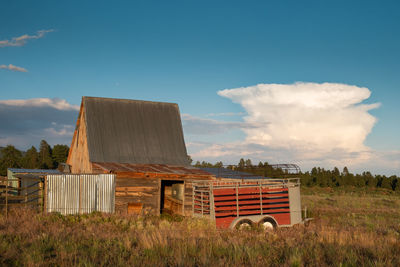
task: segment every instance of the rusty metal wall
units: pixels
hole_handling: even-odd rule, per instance
[[[115,175],[111,174],[100,174],[96,175],[90,174],[66,175],[48,175],[46,178],[47,191],[46,189],[46,212],[59,212],[64,215],[69,214],[76,214],[89,213],[95,211],[111,213],[114,213],[115,193]]]

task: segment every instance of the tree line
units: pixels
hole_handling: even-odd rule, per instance
[[[350,186],[359,187],[384,188],[395,191],[400,191],[400,177],[394,175],[390,176],[380,175],[374,175],[370,172],[366,171],[360,174],[356,174],[350,173],[347,167],[344,167],[341,172],[336,166],[331,170],[318,167],[314,167],[311,171],[301,172],[295,175],[279,168],[274,168],[267,162],[259,162],[258,165],[254,165],[250,159],[245,160],[242,158],[237,165],[227,165],[225,167],[233,170],[247,172],[258,176],[262,176],[271,178],[294,177],[300,177],[302,186],[313,187],[313,186],[328,187],[337,187]],[[204,161],[198,161],[193,165],[196,167],[219,168],[224,166],[221,161],[217,162],[214,164]]]
[[[7,168],[15,168],[38,169],[54,169],[58,167],[60,163],[66,162],[68,155],[69,151],[69,147],[66,145],[58,144],[51,147],[45,140],[41,140],[39,147],[39,151],[33,146],[26,151],[17,150],[13,145],[9,145],[1,149],[0,154],[0,175],[4,176],[7,175]]]

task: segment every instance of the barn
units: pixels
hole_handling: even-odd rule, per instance
[[[115,211],[122,213],[155,214],[166,212],[188,215],[192,213],[192,180],[210,180],[216,178],[211,173],[190,166],[185,144],[178,104],[170,103],[120,99],[92,97],[83,97],[78,118],[67,161],[72,173],[80,174],[111,173],[116,174],[115,197]]]

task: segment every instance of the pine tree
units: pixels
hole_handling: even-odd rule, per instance
[[[245,162],[243,158],[241,158],[239,162],[238,167],[239,170],[243,170],[245,166]]]
[[[52,150],[52,158],[54,163],[54,167],[57,168],[60,163],[65,163],[67,159],[69,150],[69,148],[67,145],[63,145],[57,144],[56,146],[55,144]]]
[[[223,166],[223,162],[221,161],[217,162],[216,162],[214,166],[216,168],[222,168]]]
[[[247,168],[251,168],[252,167],[252,163],[250,159],[247,159],[245,162],[246,169]]]
[[[7,168],[17,168],[21,167],[22,155],[21,151],[20,151],[13,146],[9,145],[3,149],[2,152],[2,156],[0,160],[0,175],[4,175],[3,176],[7,175]]]
[[[50,145],[44,140],[43,139],[40,143],[39,158],[39,163],[40,168],[45,169],[52,169],[53,167],[53,161],[51,155],[52,152],[51,149]]]
[[[187,159],[188,159],[190,166],[193,162],[193,160],[190,155],[187,155]],[[53,149],[53,154],[54,152],[55,146]]]
[[[23,164],[22,164],[24,168],[32,169],[36,169],[40,167],[39,160],[39,155],[36,148],[33,146],[28,150],[27,150],[25,155],[23,158]]]

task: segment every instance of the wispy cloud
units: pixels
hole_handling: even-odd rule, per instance
[[[227,116],[242,116],[247,114],[243,112],[224,112],[222,113],[212,113],[206,114],[206,117],[210,117]]]
[[[0,106],[19,107],[38,107],[36,108],[43,107],[43,108],[50,107],[59,110],[63,110],[67,111],[70,110],[79,111],[79,106],[77,105],[72,105],[65,100],[64,99],[56,98],[32,98],[34,99],[12,100],[0,100]]]
[[[7,65],[0,65],[0,69],[7,69],[12,71],[23,72],[27,72],[27,70],[25,68],[16,66],[11,64]]]
[[[43,30],[37,31],[37,33],[33,35],[24,34],[24,35],[18,37],[14,37],[10,40],[0,40],[0,47],[15,47],[22,46],[26,44],[28,40],[35,39],[39,39],[45,36],[46,34],[55,31],[52,29],[48,29],[50,30]]]
[[[182,119],[183,125],[185,132],[189,134],[200,135],[221,134],[236,129],[249,129],[256,128],[260,127],[260,122],[251,122],[225,121],[211,119],[195,117],[188,114],[182,114]]]

